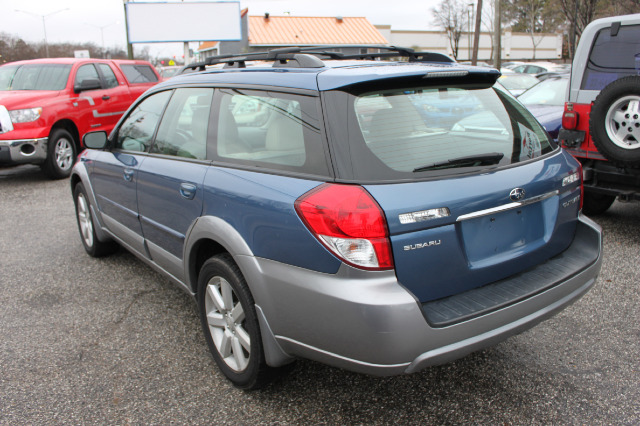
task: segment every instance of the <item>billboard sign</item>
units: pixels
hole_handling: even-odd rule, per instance
[[[130,43],[178,42],[201,41],[236,41],[242,39],[241,30],[240,2],[168,2],[158,3],[126,2],[126,6],[129,39]]]

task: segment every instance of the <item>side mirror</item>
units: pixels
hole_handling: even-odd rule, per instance
[[[102,131],[97,131],[95,132],[86,133],[83,138],[83,143],[86,148],[93,149],[104,149],[107,145],[108,140],[106,132]]]
[[[84,91],[101,89],[102,87],[101,83],[99,79],[85,79],[80,82],[80,83],[75,85],[73,90],[77,93]]]

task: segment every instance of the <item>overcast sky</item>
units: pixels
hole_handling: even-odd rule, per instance
[[[124,48],[126,42],[123,0],[0,0],[0,32],[18,36],[27,41],[40,41],[44,40],[43,14],[46,28],[48,42],[86,41],[101,45],[103,35],[105,47],[120,46]],[[249,7],[249,15],[261,15],[267,12],[274,16],[280,16],[288,12],[292,16],[366,16],[372,24],[392,25],[392,29],[403,29],[420,30],[434,29],[431,9],[438,4],[440,0],[240,0],[241,8]],[[150,44],[152,56],[163,56],[182,55],[183,45],[179,43]],[[191,47],[196,48],[198,43],[192,43]],[[145,45],[134,45],[138,49]]]

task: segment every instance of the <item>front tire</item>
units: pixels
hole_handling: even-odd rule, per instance
[[[95,227],[88,199],[83,185],[80,183],[75,186],[74,193],[74,198],[77,222],[82,242],[86,252],[93,257],[101,257],[112,253],[117,250],[118,246],[116,242],[110,241],[103,242],[99,240],[95,231]]]
[[[222,254],[211,258],[205,262],[201,269],[198,281],[198,302],[201,322],[207,343],[214,360],[224,375],[237,387],[247,390],[258,389],[268,384],[274,377],[275,370],[266,365],[258,320],[254,305],[254,301],[242,274],[230,255]]]
[[[47,157],[42,167],[42,169],[46,175],[53,179],[61,179],[69,176],[76,159],[76,144],[72,135],[66,129],[59,128],[52,131],[48,139]]]

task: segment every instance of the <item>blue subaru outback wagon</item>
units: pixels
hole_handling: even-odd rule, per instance
[[[594,283],[601,267],[601,230],[582,214],[582,172],[578,162],[561,150],[525,108],[496,83],[498,70],[460,65],[442,55],[381,46],[354,56],[320,48],[287,48],[261,53],[212,57],[146,92],[127,112],[110,135],[96,131],[85,136],[86,148],[72,171],[71,184],[82,243],[90,256],[103,256],[122,245],[195,298],[208,347],[222,372],[237,386],[248,390],[263,386],[299,356],[354,371],[377,375],[410,373],[460,357],[523,331],[556,313],[584,295]]]

